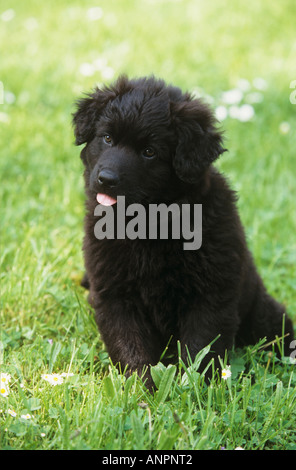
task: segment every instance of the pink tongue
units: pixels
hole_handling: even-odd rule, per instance
[[[101,204],[105,206],[110,206],[116,203],[117,201],[116,199],[112,198],[106,194],[98,193],[96,197],[98,203]]]

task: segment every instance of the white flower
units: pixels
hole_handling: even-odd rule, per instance
[[[103,15],[103,10],[98,5],[97,7],[93,7],[88,9],[86,13],[87,19],[90,21],[95,21],[101,19]]]
[[[16,98],[16,97],[13,92],[9,91],[4,91],[4,101],[8,104],[13,104],[15,102]]]
[[[36,18],[34,17],[30,17],[26,19],[24,23],[25,28],[29,31],[32,31],[38,28],[39,24]]]
[[[255,92],[248,93],[245,98],[246,101],[251,104],[254,103],[259,103],[263,101],[264,97],[262,93],[258,92],[255,91]]]
[[[222,370],[221,376],[223,380],[225,380],[231,377],[231,375],[230,366],[227,366],[227,368]]]
[[[63,382],[63,377],[62,379],[61,375],[57,374],[52,374],[51,379],[51,381],[52,385],[56,385],[64,383]]]
[[[108,66],[103,69],[102,68],[101,74],[102,72],[102,77],[107,80],[108,80],[112,79],[115,73],[114,69],[112,67]]]
[[[50,381],[50,374],[44,374],[41,376],[44,380],[49,381]]]
[[[243,96],[243,92],[239,89],[236,88],[225,92],[223,93],[221,98],[223,103],[231,105],[237,104],[242,100]]]
[[[9,388],[9,382],[11,381],[11,377],[9,374],[5,373],[2,372],[0,375],[0,395],[3,397],[7,397],[9,394],[10,393]]]
[[[7,410],[8,414],[9,414],[13,417],[16,417],[17,414],[16,413],[13,409],[9,409]]]
[[[291,128],[290,124],[287,122],[282,122],[279,127],[279,129],[280,133],[284,135],[289,133]]]
[[[238,119],[243,122],[249,121],[254,115],[255,114],[254,109],[251,105],[247,104],[245,104],[240,107],[239,115]]]
[[[254,79],[253,82],[254,87],[262,91],[267,89],[268,85],[265,79],[261,78],[262,77],[258,77]]]
[[[0,373],[0,382],[3,386],[4,383],[4,385],[11,381],[11,376],[8,374],[4,373]]]
[[[241,78],[243,79],[239,79],[237,83],[237,88],[238,88],[244,92],[249,91],[251,87],[250,83],[247,79]]]
[[[9,394],[9,390],[8,386],[0,385],[0,395],[3,397],[7,397]]]
[[[239,107],[237,106],[231,106],[229,109],[229,116],[234,119],[238,119],[239,113]]]
[[[220,121],[222,121],[226,119],[228,114],[227,108],[224,106],[221,105],[216,108],[215,113],[216,118]]]
[[[107,62],[106,58],[102,57],[98,57],[92,63],[96,70],[100,71],[101,70],[107,66]]]
[[[113,68],[109,66],[108,65],[106,58],[102,57],[99,57],[93,61],[91,65],[92,65],[93,68],[101,73],[103,79],[108,80],[112,79],[114,76],[115,72]]]
[[[7,113],[3,112],[0,112],[0,122],[5,123],[10,123],[10,117]],[[4,104],[3,103],[3,102],[1,103],[1,97],[0,100],[0,104]]]
[[[27,415],[21,415],[21,418],[27,420],[31,419],[31,415],[29,414],[25,414]]]
[[[95,67],[90,63],[86,63],[86,62],[81,64],[79,69],[80,73],[84,76],[90,76],[94,75],[95,71]]]
[[[10,9],[9,9],[3,12],[0,17],[1,17],[2,21],[7,22],[12,20],[15,16],[15,12],[12,8]]]
[[[63,383],[63,377],[59,374],[43,374],[41,377],[45,380],[52,385],[58,385]]]
[[[241,447],[237,447],[233,450],[245,450]]]
[[[251,105],[247,104],[245,104],[241,106],[231,106],[229,109],[229,114],[231,118],[237,119],[242,122],[245,122],[250,120],[254,115],[255,114],[254,109]]]

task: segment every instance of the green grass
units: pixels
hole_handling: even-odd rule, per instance
[[[127,380],[110,364],[79,281],[83,272],[81,245],[83,233],[83,194],[82,169],[71,126],[72,103],[82,92],[123,72],[138,76],[152,73],[189,90],[199,90],[212,98],[213,106],[220,105],[221,92],[234,88],[239,78],[249,80],[252,92],[257,90],[252,81],[261,76],[269,86],[262,92],[262,102],[254,104],[255,116],[249,123],[227,118],[223,123],[228,151],[218,164],[240,194],[239,208],[258,267],[270,292],[287,305],[291,315],[296,321],[296,267],[295,106],[290,101],[290,82],[295,79],[295,32],[292,0],[223,2],[134,0],[101,2],[102,17],[93,22],[88,20],[89,8],[96,6],[90,1],[53,1],[47,4],[33,0],[23,2],[12,0],[0,6],[1,81],[4,88],[4,103],[0,104],[1,230],[1,327],[0,370],[11,375],[9,396],[0,398],[0,449],[213,449],[242,447],[246,449],[296,449],[295,418],[296,373],[288,358],[276,359],[259,346],[229,353],[227,364],[231,364],[232,377],[225,382],[217,376],[207,388],[198,372],[198,359],[187,372],[181,362],[166,369],[159,364],[153,371],[158,387],[154,395],[149,395],[136,375]],[[75,374],[59,385],[52,386],[42,378],[42,373],[69,372]],[[284,134],[280,129],[283,122],[289,123],[290,130]],[[27,413],[33,416],[29,421],[20,417]],[[81,70],[87,71],[93,75],[82,75]],[[7,412],[15,409],[15,418]]]

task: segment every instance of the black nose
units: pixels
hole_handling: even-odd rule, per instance
[[[108,169],[104,169],[100,171],[98,175],[98,180],[99,184],[110,187],[113,187],[117,185],[119,180],[118,176],[111,170]]]

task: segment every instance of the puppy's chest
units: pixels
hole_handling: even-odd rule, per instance
[[[104,290],[113,291],[125,296],[136,296],[146,305],[155,304],[164,308],[168,304],[177,306],[184,303],[184,299],[189,299],[196,295],[196,286],[201,284],[199,281],[198,262],[192,264],[192,259],[181,248],[179,243],[164,241],[156,243],[143,243],[135,241],[120,247],[116,243],[107,245],[101,252],[99,268],[100,287]]]

